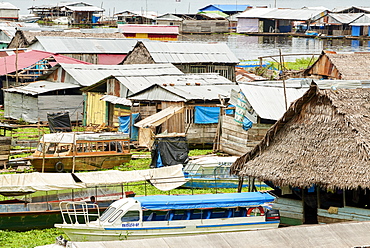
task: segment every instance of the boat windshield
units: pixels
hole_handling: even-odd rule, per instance
[[[116,209],[115,207],[110,207],[104,211],[100,218],[100,221],[103,221],[107,219]]]

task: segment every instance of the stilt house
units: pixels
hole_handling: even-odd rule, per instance
[[[304,72],[305,77],[308,77],[318,79],[329,79],[352,80],[370,80],[370,53],[365,52],[357,53],[338,53],[330,51],[323,51],[317,61],[309,68]]]
[[[136,45],[123,61],[123,64],[151,64],[172,63],[184,73],[218,73],[223,76],[232,81],[235,82],[235,66],[239,61],[226,44],[216,43],[218,44],[196,43],[164,42],[139,41]]]
[[[331,89],[319,90],[316,84],[312,84],[308,91],[291,105],[282,118],[275,123],[268,131],[262,141],[249,152],[242,156],[232,165],[231,173],[243,177],[254,177],[269,184],[275,188],[275,193],[280,197],[275,205],[280,211],[282,218],[282,223],[294,224],[327,223],[347,221],[370,221],[370,175],[369,170],[370,162],[370,134],[367,127],[370,123],[369,114],[370,88],[346,89]]]

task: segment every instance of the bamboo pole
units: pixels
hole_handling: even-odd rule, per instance
[[[73,164],[72,173],[76,172],[75,171],[75,167],[76,161],[75,162],[76,149],[76,135],[74,132],[73,139],[73,146],[72,150],[73,156]]]
[[[288,108],[287,98],[286,91],[286,84],[284,76],[284,72],[283,59],[281,49],[279,49],[280,59],[280,67],[282,74],[283,83],[284,93],[285,106],[285,110],[289,109]]]

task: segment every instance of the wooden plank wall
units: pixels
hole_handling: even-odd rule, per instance
[[[233,117],[224,115],[222,119],[222,132],[220,141],[221,143],[220,148],[221,146],[221,151],[225,152],[231,155],[241,156],[251,149],[250,147],[247,147],[248,137],[248,132],[244,130],[241,125],[234,121]]]
[[[185,131],[185,125],[184,116],[184,112],[182,113],[176,114],[162,124],[162,131],[168,130],[168,133],[174,133],[172,132],[179,133],[184,133]],[[162,102],[161,105],[163,110],[171,106],[176,107],[180,107],[184,106],[184,102]]]
[[[10,152],[11,146],[11,137],[0,137],[0,165],[2,165],[4,169],[6,168],[6,164],[9,159]]]
[[[322,209],[318,209],[318,219],[320,223],[334,223],[346,221],[370,221],[370,209],[366,209],[346,206],[342,208]]]
[[[83,61],[94,64],[98,64],[98,54],[62,54],[62,55],[66,56]]]
[[[104,95],[102,94],[91,92],[87,92],[87,97],[86,110],[87,114],[86,117],[86,121],[87,125],[94,124],[98,124],[98,125],[102,124],[106,122],[106,103],[105,101],[101,101],[100,98]]]
[[[280,215],[282,219],[282,223],[285,218],[297,224],[301,224],[304,222],[303,205],[301,200],[289,199],[290,198],[279,197],[274,204],[274,209],[276,209],[280,211]],[[292,223],[283,223],[286,224],[294,224]]]
[[[185,129],[187,129],[186,135],[187,135],[188,142],[192,144],[212,144],[214,141],[218,124],[201,124],[189,123],[188,125],[187,123]]]
[[[220,150],[229,154],[232,155],[240,156],[244,154],[249,151],[262,140],[271,125],[259,124],[253,124],[253,127],[246,132],[239,123],[235,122],[233,117],[224,115],[222,119],[221,128],[222,126],[220,144],[221,142]]]
[[[140,113],[141,119],[145,119],[145,118],[150,116],[156,113],[157,113],[157,107],[153,105],[154,106],[143,105],[141,106],[135,106],[130,109],[132,109],[132,113]]]

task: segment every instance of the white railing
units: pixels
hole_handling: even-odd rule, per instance
[[[91,220],[91,217],[96,217],[97,221],[99,221],[100,212],[99,211],[98,205],[93,203],[88,203],[81,201],[63,201],[59,203],[59,206],[61,211],[63,222],[63,224],[80,224],[79,221],[84,223],[85,224],[89,224]]]

